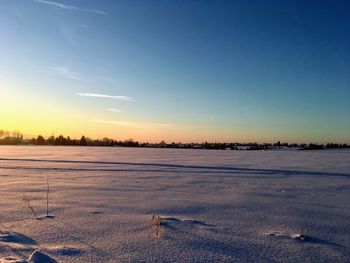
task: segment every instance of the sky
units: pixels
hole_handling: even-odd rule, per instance
[[[19,130],[27,137],[42,135],[61,135],[79,138],[83,135],[93,138],[133,139],[148,142],[171,141],[192,142],[214,141],[221,142],[333,142],[350,143],[350,1],[285,1],[237,0],[227,1],[181,0],[163,1],[132,0],[118,1],[60,0],[0,0],[0,129]]]

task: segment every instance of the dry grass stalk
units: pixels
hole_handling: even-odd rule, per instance
[[[162,218],[159,216],[153,215],[151,221],[153,227],[155,231],[156,236],[158,236],[159,238],[160,234],[161,226],[163,225]]]
[[[38,219],[37,215],[35,211],[31,205],[30,203],[30,199],[25,196],[23,196],[22,199],[27,206],[33,214],[36,220],[37,219]]]
[[[48,172],[47,175],[47,179],[46,177],[47,181],[46,179],[47,186],[46,195],[47,199],[46,206],[46,216],[49,217],[49,191],[50,193],[49,183]]]

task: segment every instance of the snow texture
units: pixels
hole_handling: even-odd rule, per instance
[[[63,147],[1,146],[0,154],[0,262],[171,262],[350,262],[350,151],[230,151],[101,147]],[[49,179],[49,217],[46,216],[46,180],[47,174]],[[37,220],[22,199],[25,195],[38,216]],[[159,226],[151,223],[152,215],[160,216]]]

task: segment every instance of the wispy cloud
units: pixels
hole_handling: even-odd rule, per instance
[[[76,6],[69,5],[58,2],[45,0],[32,0],[32,1],[50,6],[57,8],[74,11],[79,11],[91,13],[102,15],[107,15],[108,13],[104,11],[91,9],[87,9]]]
[[[104,98],[120,100],[129,101],[135,101],[135,99],[127,96],[121,96],[107,95],[103,94],[87,93],[77,93],[78,96],[95,97],[100,98]]]
[[[121,126],[139,126],[139,124],[135,122],[118,121],[104,120],[96,119],[91,121],[93,121],[93,122],[105,124],[109,124]]]
[[[71,79],[78,80],[82,80],[82,79],[79,75],[78,73],[72,71],[67,67],[53,67],[52,69],[64,77]]]
[[[95,119],[91,121],[93,122],[102,124],[106,124],[120,126],[127,126],[131,127],[131,126],[135,127],[150,128],[157,128],[162,127],[166,128],[167,127],[171,127],[175,126],[175,124],[167,123],[161,123],[143,122],[137,122],[119,121],[107,120],[99,119]]]
[[[118,113],[124,112],[122,110],[114,108],[108,108],[107,111]]]

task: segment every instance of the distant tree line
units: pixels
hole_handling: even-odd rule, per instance
[[[0,130],[0,144],[5,145],[15,145],[22,144],[24,140],[23,139],[23,135],[18,131],[17,130],[13,131]]]
[[[83,136],[79,139],[73,139],[68,136],[59,135],[57,138],[53,135],[45,139],[41,134],[35,138],[29,139],[24,139],[22,134],[18,131],[8,132],[10,131],[0,130],[0,145],[46,145],[69,146],[108,146],[131,147],[156,148],[172,148],[195,149],[206,149],[229,150],[258,150],[281,149],[292,148],[300,150],[314,150],[342,148],[350,148],[350,144],[340,144],[336,143],[318,144],[313,143],[307,144],[300,144],[294,143],[290,144],[286,142],[266,143],[220,143],[216,142],[212,143],[211,142],[197,143],[183,143],[177,142],[167,143],[164,141],[157,143],[139,142],[132,139],[121,141],[123,140],[116,140],[108,138],[98,139],[93,139]]]

